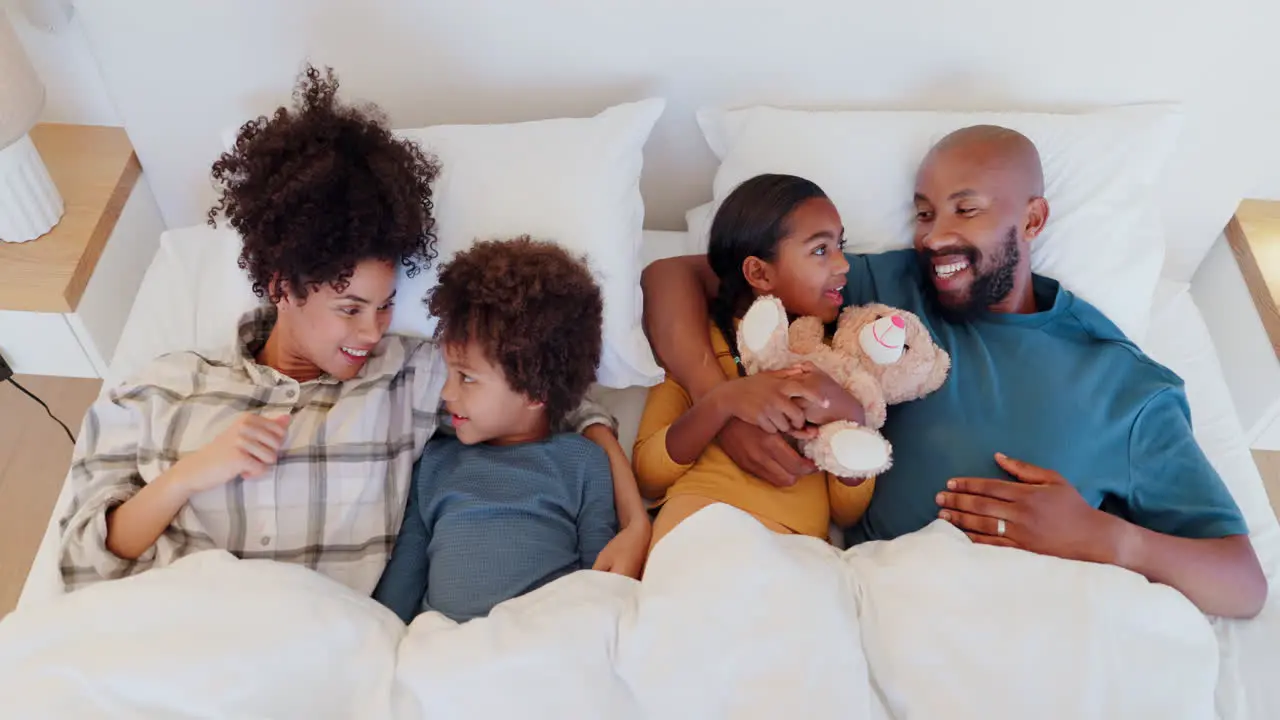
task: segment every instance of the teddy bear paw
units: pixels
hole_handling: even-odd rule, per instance
[[[890,443],[877,431],[846,421],[841,421],[822,426],[818,436],[805,447],[805,454],[823,469],[839,477],[848,478],[865,478],[878,475],[888,470],[892,464],[892,449]]]
[[[738,330],[738,347],[742,363],[749,373],[753,373],[763,369],[769,369],[785,356],[789,355],[788,344],[788,321],[785,309],[778,298],[771,296],[761,296],[755,300],[741,320]]]

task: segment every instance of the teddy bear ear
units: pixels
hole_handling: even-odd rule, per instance
[[[785,309],[780,300],[772,296],[761,296],[754,301],[740,322],[737,332],[737,343],[741,363],[751,375],[762,369],[769,369],[788,359],[788,325]]]

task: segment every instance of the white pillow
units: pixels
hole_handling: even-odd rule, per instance
[[[837,205],[845,224],[850,252],[871,253],[911,246],[914,175],[929,146],[953,130],[976,124],[997,124],[1022,132],[1037,144],[1043,163],[1051,217],[1045,231],[1032,245],[1032,265],[1035,272],[1058,279],[1064,286],[1095,305],[1132,338],[1139,341],[1145,333],[1153,293],[1163,264],[1164,240],[1155,201],[1155,187],[1180,131],[1182,114],[1178,105],[1128,106],[1081,114],[928,112],[922,111],[811,111],[756,107],[729,111],[703,110],[697,116],[707,141],[722,163],[715,177],[713,208],[696,208],[688,214],[689,230],[704,241],[715,208],[740,182],[765,172],[794,174],[817,182]]]
[[[638,283],[644,207],[639,187],[643,146],[666,103],[663,99],[653,99],[611,107],[593,118],[552,120],[504,125],[440,126],[398,131],[438,157],[443,167],[434,189],[439,258],[431,271],[411,279],[402,276],[391,332],[430,335],[435,325],[420,301],[436,280],[435,268],[477,240],[509,238],[524,234],[555,241],[576,255],[587,255],[604,295],[604,350],[597,381],[610,388],[657,384],[664,376],[653,358],[640,324],[641,300]]]
[[[436,126],[395,131],[398,135],[411,139],[441,160],[442,172],[434,184],[434,200],[438,256],[431,269],[411,279],[401,270],[390,332],[422,336],[432,335],[436,324],[421,301],[436,282],[438,266],[479,239],[507,239],[524,234],[555,241],[576,255],[587,255],[604,299],[604,345],[597,381],[607,387],[651,386],[662,380],[663,372],[656,364],[640,324],[642,306],[639,283],[644,206],[639,187],[643,147],[666,102],[657,98],[611,107],[591,118],[566,118],[510,124]],[[225,130],[221,138],[227,150],[233,146],[239,126]]]
[[[226,347],[235,341],[237,324],[241,316],[261,302],[253,293],[247,274],[236,265],[243,244],[237,232],[223,224],[216,230],[203,225],[168,230],[161,235],[158,248],[148,267],[124,326],[109,372],[101,388],[105,391],[134,376],[156,358],[167,353],[195,350],[211,351]]]

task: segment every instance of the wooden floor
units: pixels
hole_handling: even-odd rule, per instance
[[[16,603],[32,560],[41,540],[70,462],[72,444],[61,427],[34,401],[9,383],[0,383],[0,617],[8,613]],[[54,414],[77,435],[83,415],[98,393],[100,380],[74,379],[18,375],[15,380],[47,403]]]
[[[0,383],[0,618],[8,613],[16,602],[69,465],[72,445],[62,430],[39,405],[8,383]],[[70,427],[73,433],[78,433],[83,415],[99,391],[101,381],[17,375],[17,380],[47,403],[56,415]],[[1280,517],[1280,452],[1255,451],[1254,456],[1261,472],[1273,507]]]

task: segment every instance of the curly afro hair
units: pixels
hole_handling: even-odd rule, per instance
[[[255,294],[278,303],[287,288],[300,300],[326,282],[342,293],[358,262],[373,259],[402,264],[411,276],[429,265],[436,255],[431,184],[439,172],[439,163],[410,141],[393,136],[380,110],[373,106],[348,106],[337,101],[338,82],[330,68],[323,73],[309,65],[294,90],[293,108],[280,107],[270,119],[264,116],[248,122],[240,129],[233,149],[214,162],[211,175],[218,186],[218,200],[208,213],[208,222],[213,227],[220,212],[245,242],[238,265],[249,272]]]
[[[445,344],[477,342],[488,360],[502,368],[510,388],[544,404],[551,424],[557,424],[581,402],[596,375],[602,349],[603,303],[601,293],[584,261],[576,259],[554,243],[535,241],[524,235],[513,240],[480,242],[456,256],[440,269],[439,282],[427,298],[428,311],[439,319],[435,336]]]

